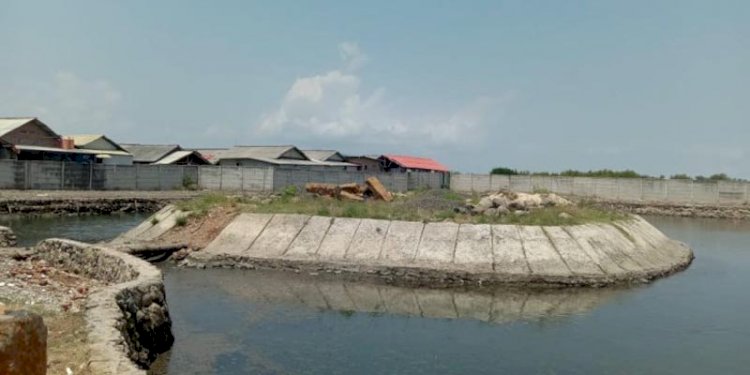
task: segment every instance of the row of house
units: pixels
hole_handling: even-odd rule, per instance
[[[447,173],[449,169],[433,159],[398,155],[344,155],[335,150],[304,150],[292,145],[280,146],[235,146],[230,148],[196,149],[184,148],[179,145],[137,144],[118,143],[104,135],[60,135],[40,120],[32,117],[22,118],[0,118],[0,159],[33,160],[46,160],[117,165],[149,164],[160,165],[211,165],[257,167],[267,167],[285,169],[328,170],[355,170],[377,172],[398,172],[419,171]]]

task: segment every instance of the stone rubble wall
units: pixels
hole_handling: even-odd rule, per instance
[[[95,214],[99,215],[117,213],[148,212],[155,212],[165,205],[168,201],[159,199],[57,199],[41,200],[35,199],[25,200],[8,200],[0,201],[0,213],[29,215],[44,214],[62,215],[67,214]]]
[[[5,247],[13,247],[17,245],[17,238],[12,229],[4,226],[0,226],[0,248]]]
[[[102,247],[65,239],[47,239],[36,246],[38,256],[57,268],[103,281],[110,284],[92,292],[88,298],[86,316],[89,333],[90,359],[89,369],[96,374],[146,374],[145,369],[155,360],[157,355],[169,349],[174,340],[171,330],[171,324],[161,272],[154,266],[133,256]]]

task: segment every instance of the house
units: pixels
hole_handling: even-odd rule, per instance
[[[172,152],[172,153],[153,163],[153,164],[158,165],[210,165],[211,162],[203,157],[202,154],[194,150],[180,150]]]
[[[73,140],[74,146],[78,149],[95,151],[98,163],[109,165],[133,165],[133,156],[118,144],[113,141],[104,135],[98,134],[92,135],[69,135],[64,137]]]
[[[201,155],[207,161],[212,164],[216,164],[218,160],[219,155],[223,152],[228,150],[228,148],[194,148],[189,150],[195,151]]]
[[[349,168],[356,168],[356,165],[342,161],[329,161],[313,160],[304,152],[294,146],[288,145],[284,146],[235,146],[218,154],[216,163],[219,165],[230,166],[265,167],[288,168],[301,168],[317,170],[336,169],[345,170]]]
[[[162,159],[173,152],[182,150],[180,146],[176,144],[158,145],[160,144],[128,144],[124,143],[120,145],[128,152],[133,155],[133,164],[152,164]]]
[[[312,160],[326,163],[331,166],[335,166],[337,165],[342,167],[346,170],[359,170],[357,165],[351,165],[354,163],[349,163],[342,154],[337,151],[333,150],[303,150],[303,153],[308,156],[309,159]]]
[[[376,172],[382,172],[383,169],[379,155],[362,155],[358,156],[345,156],[345,161],[357,165],[357,170],[361,171]]]
[[[96,152],[88,150],[80,150],[75,148],[72,143],[64,143],[62,137],[55,132],[40,120],[34,117],[15,117],[13,118],[0,118],[0,140],[3,144],[3,148],[12,152],[5,151],[0,153],[0,157],[7,157],[19,160],[42,160],[65,161],[81,163],[97,163]]]
[[[427,158],[410,156],[386,154],[379,157],[380,162],[384,170],[388,172],[396,171],[403,172],[414,171],[448,173],[449,169],[442,164],[432,159]]]

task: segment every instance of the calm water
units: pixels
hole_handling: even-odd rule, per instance
[[[18,246],[33,246],[41,240],[54,237],[72,239],[87,242],[96,242],[111,239],[137,225],[148,217],[148,213],[131,213],[129,214],[73,216],[26,217],[14,216],[0,216],[0,225],[11,227],[18,237]]]
[[[648,218],[669,236],[691,244],[698,258],[687,271],[642,287],[627,289],[537,291],[500,289],[480,292],[415,290],[274,273],[228,270],[186,270],[166,268],[165,276],[176,341],[173,350],[164,357],[158,372],[173,374],[494,374],[750,374],[750,223],[694,219]]]

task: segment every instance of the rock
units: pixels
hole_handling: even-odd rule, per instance
[[[573,216],[565,212],[561,212],[558,216],[559,218],[564,219],[571,219],[572,217]]]
[[[490,196],[493,206],[497,208],[500,207],[507,207],[511,200],[501,193],[496,195]]]
[[[549,206],[566,206],[572,203],[566,199],[565,199],[554,193],[544,194],[542,197],[542,205],[546,207]]]
[[[17,240],[16,236],[12,230],[8,227],[0,226],[0,247],[12,247],[17,245]]]
[[[495,208],[487,208],[483,213],[484,216],[497,216],[497,209]]]
[[[519,210],[515,210],[514,212],[513,210],[513,214],[517,216],[523,216],[528,214],[528,211]]]
[[[47,365],[46,351],[47,347],[47,329],[41,317],[35,314],[23,311],[17,311],[0,315],[0,374],[15,375],[46,375]]]
[[[509,208],[519,210],[528,210],[542,206],[542,198],[538,195],[535,194],[517,193],[517,197],[512,201],[508,205]]]
[[[495,210],[497,210],[497,214],[498,216],[502,216],[506,215],[510,213],[510,210],[506,207],[499,207]]]
[[[493,202],[491,197],[482,197],[478,203],[475,207],[476,210],[479,210],[479,212],[483,212],[488,209],[494,207]]]

